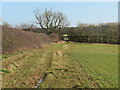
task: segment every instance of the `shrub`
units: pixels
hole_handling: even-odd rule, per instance
[[[1,53],[5,54],[13,52],[17,50],[24,49],[28,49],[41,48],[43,45],[52,43],[58,41],[59,39],[57,35],[58,34],[54,34],[50,35],[49,36],[43,33],[36,33],[27,31],[19,30],[14,28],[8,27],[3,27],[2,30],[2,48],[3,52]]]

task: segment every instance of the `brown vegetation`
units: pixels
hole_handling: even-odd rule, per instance
[[[25,49],[29,49],[40,48],[45,45],[48,44],[55,42],[57,42],[59,39],[57,35],[58,34],[45,35],[47,34],[41,33],[37,33],[25,31],[12,28],[5,26],[3,26],[2,29],[2,44],[3,54],[5,54],[13,52],[17,50]]]

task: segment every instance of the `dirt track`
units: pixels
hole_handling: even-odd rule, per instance
[[[3,73],[3,87],[8,88],[20,88],[18,87],[25,88],[35,88],[37,85],[38,87],[39,88],[78,88],[85,87],[85,84],[89,83],[90,87],[95,87],[95,88],[99,87],[97,83],[94,81],[90,75],[86,73],[82,70],[82,66],[78,63],[70,58],[69,55],[64,52],[71,49],[71,48],[69,45],[63,44],[65,42],[61,42],[56,44],[58,45],[59,46],[54,45],[50,46],[47,46],[42,49],[38,50],[35,49],[35,50],[20,52],[20,54],[14,55],[10,57],[4,59],[3,62],[4,62],[3,65],[4,68],[10,71],[10,73],[8,74]],[[42,82],[41,79],[44,79]],[[39,83],[40,85],[37,84]]]
[[[51,62],[50,67],[46,73],[45,74],[46,77],[45,78],[43,82],[39,84],[41,85],[38,87],[45,88],[79,88],[83,85],[81,84],[84,84],[84,80],[81,79],[86,79],[82,77],[85,76],[87,80],[88,79],[90,81],[91,85],[91,87],[97,88],[99,87],[97,83],[93,81],[92,77],[88,74],[84,73],[83,73],[82,68],[82,65],[81,67],[79,63],[78,65],[78,63],[71,60],[70,60],[69,56],[64,53],[64,49],[69,49],[71,48],[67,45],[63,45],[61,50],[54,51]],[[82,72],[83,74],[80,74]]]

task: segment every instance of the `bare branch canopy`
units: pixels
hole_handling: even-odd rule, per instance
[[[47,34],[49,34],[58,29],[63,28],[68,25],[70,24],[68,22],[65,15],[64,16],[62,12],[54,12],[51,10],[47,10],[47,9],[42,13],[41,14],[40,10],[36,9],[38,10],[35,10],[34,14],[37,21],[36,23],[39,25],[40,25],[40,27],[44,29],[45,31],[46,29]]]

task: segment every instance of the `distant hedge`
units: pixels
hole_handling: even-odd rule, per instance
[[[63,30],[60,31],[60,29],[57,33],[62,36],[62,33],[64,33],[68,34],[69,38],[69,42],[70,41],[85,43],[101,43],[116,44],[120,44],[119,35],[120,37],[120,32],[118,30],[118,23],[102,23],[104,24],[94,25],[83,25],[85,24],[80,25],[77,27],[68,27],[64,30]]]
[[[14,28],[6,27],[2,27],[2,53],[4,54],[11,53],[17,50],[24,49],[29,49],[40,48],[45,45],[48,44],[53,43],[58,41],[59,39],[58,35],[54,33],[55,34],[50,34],[49,36],[43,33],[36,33],[28,31],[19,30]]]

